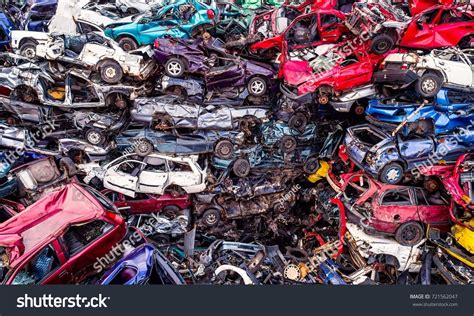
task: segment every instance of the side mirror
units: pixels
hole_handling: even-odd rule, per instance
[[[419,21],[416,21],[416,25],[419,30],[423,30],[424,26],[422,21],[421,20],[417,20]]]

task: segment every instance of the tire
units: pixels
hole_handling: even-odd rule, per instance
[[[63,157],[59,162],[59,169],[67,174],[68,177],[72,177],[76,175],[77,173],[77,168],[71,158],[67,157]]]
[[[283,153],[290,153],[294,151],[296,149],[297,145],[297,141],[294,136],[284,135],[281,139],[280,144],[280,148]]]
[[[467,36],[462,39],[461,40],[458,45],[461,49],[463,49],[474,48],[474,35],[469,35],[471,36]]]
[[[178,58],[170,58],[165,64],[165,73],[170,77],[178,78],[179,77],[183,76],[186,70],[186,66],[184,61],[182,59]]]
[[[309,157],[306,161],[303,166],[303,171],[307,174],[312,174],[316,172],[320,167],[319,161],[317,157]]]
[[[429,72],[423,74],[415,83],[415,91],[421,96],[427,98],[431,98],[437,95],[438,92],[440,91],[443,80],[438,74]]]
[[[154,150],[154,146],[149,140],[145,139],[140,139],[134,144],[135,150],[135,152],[138,156],[143,157],[150,155],[153,151]]]
[[[283,201],[285,202],[276,202],[272,207],[273,211],[278,214],[283,213],[290,209],[290,205],[288,201]]]
[[[168,205],[164,207],[160,213],[166,217],[170,218],[174,218],[179,215],[180,215],[181,210],[182,209],[175,205]]]
[[[219,210],[214,208],[209,208],[211,209],[207,209],[203,214],[201,218],[201,221],[205,226],[210,227],[215,227],[220,221],[221,215]]]
[[[25,43],[21,45],[20,50],[20,55],[26,57],[30,59],[32,59],[36,58],[36,50],[37,44],[32,41],[26,41]]]
[[[119,45],[123,50],[127,52],[129,51],[136,50],[138,47],[138,45],[135,40],[129,37],[123,37],[119,39],[118,43]]]
[[[248,176],[251,168],[250,163],[247,159],[242,158],[238,158],[233,164],[233,165],[232,169],[235,175],[242,178]]]
[[[400,183],[403,178],[404,171],[402,166],[398,163],[397,162],[394,162],[387,164],[382,170],[380,174],[380,181],[384,182],[385,183],[394,185]]]
[[[214,152],[217,157],[223,159],[231,159],[234,153],[234,150],[232,142],[228,140],[219,140],[215,146]]]
[[[387,34],[380,34],[376,36],[375,36],[371,43],[371,48],[370,48],[373,53],[377,55],[382,55],[386,53],[393,48],[393,47],[395,43],[394,39],[389,35]]]
[[[307,125],[308,121],[307,116],[302,113],[298,112],[291,116],[291,117],[288,122],[289,127],[298,131],[303,132]]]
[[[404,246],[413,246],[419,243],[424,237],[424,228],[420,223],[416,222],[407,222],[400,225],[395,234],[395,238],[398,243]]]
[[[99,72],[100,72],[101,79],[105,82],[109,84],[114,84],[119,83],[123,76],[123,71],[121,66],[115,61],[111,60],[106,60],[100,64]]]
[[[257,76],[252,78],[248,81],[247,87],[249,94],[253,95],[254,96],[259,97],[264,96],[268,89],[268,85],[266,81],[266,80],[260,77]]]
[[[100,129],[92,128],[85,130],[85,139],[91,144],[95,146],[100,146],[104,144],[106,140],[106,138],[103,133]]]
[[[355,104],[354,106],[353,104],[353,111],[355,115],[360,116],[360,115],[364,115],[365,111],[365,107],[364,106],[359,104]]]

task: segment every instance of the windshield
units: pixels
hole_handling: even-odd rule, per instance
[[[9,264],[9,258],[6,250],[4,247],[0,247],[0,283],[2,283],[9,272],[10,271]]]

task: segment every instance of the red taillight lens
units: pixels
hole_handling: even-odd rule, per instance
[[[160,44],[158,40],[155,40],[154,43],[154,48],[159,48]]]
[[[215,14],[213,10],[209,9],[207,11],[207,15],[210,20],[211,18],[211,20],[215,18]]]
[[[406,64],[402,64],[401,69],[402,70],[407,70],[408,69],[408,65]]]

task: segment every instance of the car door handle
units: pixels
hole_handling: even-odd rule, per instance
[[[440,65],[444,66],[446,64],[443,62],[439,62]]]

